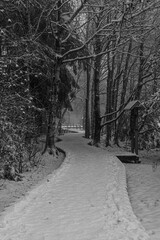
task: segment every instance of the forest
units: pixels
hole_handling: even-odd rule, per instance
[[[139,101],[143,107],[139,112],[138,122],[139,148],[160,148],[160,41],[160,0],[154,0],[21,0],[0,0],[0,7],[0,161],[6,169],[13,166],[18,173],[23,173],[24,155],[27,151],[28,161],[33,161],[37,140],[41,135],[45,135],[45,143],[42,155],[47,151],[54,155],[58,154],[55,144],[57,136],[61,134],[66,112],[73,111],[73,105],[77,96],[81,96],[83,110],[85,137],[91,139],[91,144],[98,147],[103,137],[106,147],[113,143],[119,146],[121,141],[130,137],[130,112],[124,109],[130,101]]]

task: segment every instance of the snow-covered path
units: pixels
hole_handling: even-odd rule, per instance
[[[134,215],[129,202],[126,190],[125,173],[124,166],[114,157],[110,155],[104,150],[92,147],[87,145],[87,140],[83,139],[81,134],[68,134],[63,137],[63,142],[58,143],[58,146],[70,153],[63,165],[56,173],[51,175],[46,181],[36,188],[32,190],[24,200],[16,204],[15,207],[6,213],[0,224],[0,239],[3,240],[121,240],[138,240],[149,239],[143,228]]]

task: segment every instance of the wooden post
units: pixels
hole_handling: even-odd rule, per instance
[[[138,154],[138,134],[139,136],[138,131],[138,108],[136,108],[134,109],[135,117],[135,152],[137,156]]]
[[[132,109],[131,112],[130,123],[130,127],[131,131],[130,129],[131,143],[131,150],[133,154],[135,152],[138,156],[138,108],[136,107]]]
[[[130,121],[130,131],[131,145],[131,152],[134,153],[135,146],[134,131],[135,127],[134,114],[134,109],[131,110]]]
[[[131,152],[134,153],[135,151],[136,155],[138,155],[138,138],[139,134],[138,129],[138,113],[139,109],[145,109],[145,107],[137,100],[129,102],[125,108],[125,110],[131,110],[130,121],[130,130],[131,146]],[[139,163],[139,158],[137,157],[137,163]]]

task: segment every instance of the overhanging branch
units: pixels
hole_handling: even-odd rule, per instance
[[[105,126],[112,123],[116,121],[121,117],[125,110],[123,109],[121,113],[115,118],[109,121],[108,121],[101,125],[101,129]]]

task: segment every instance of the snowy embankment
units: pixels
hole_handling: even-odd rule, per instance
[[[68,134],[63,137],[63,142],[59,142],[58,146],[70,154],[64,162],[60,169],[54,173],[38,187],[32,190],[28,196],[22,201],[16,204],[14,208],[7,212],[1,220],[0,231],[0,239],[9,240],[74,240],[145,240],[150,239],[142,226],[133,213],[128,197],[126,186],[126,182],[125,169],[122,163],[116,158],[102,149],[92,147],[87,145],[87,140],[82,138],[82,134]]]
[[[148,160],[147,162],[143,161],[142,164],[138,165],[126,164],[127,175],[128,183],[128,189],[131,202],[133,209],[134,212],[143,225],[149,233],[151,235],[151,239],[154,240],[159,240],[160,238],[160,167],[158,164],[157,169],[153,170],[152,159],[154,160],[153,155],[149,162]]]

